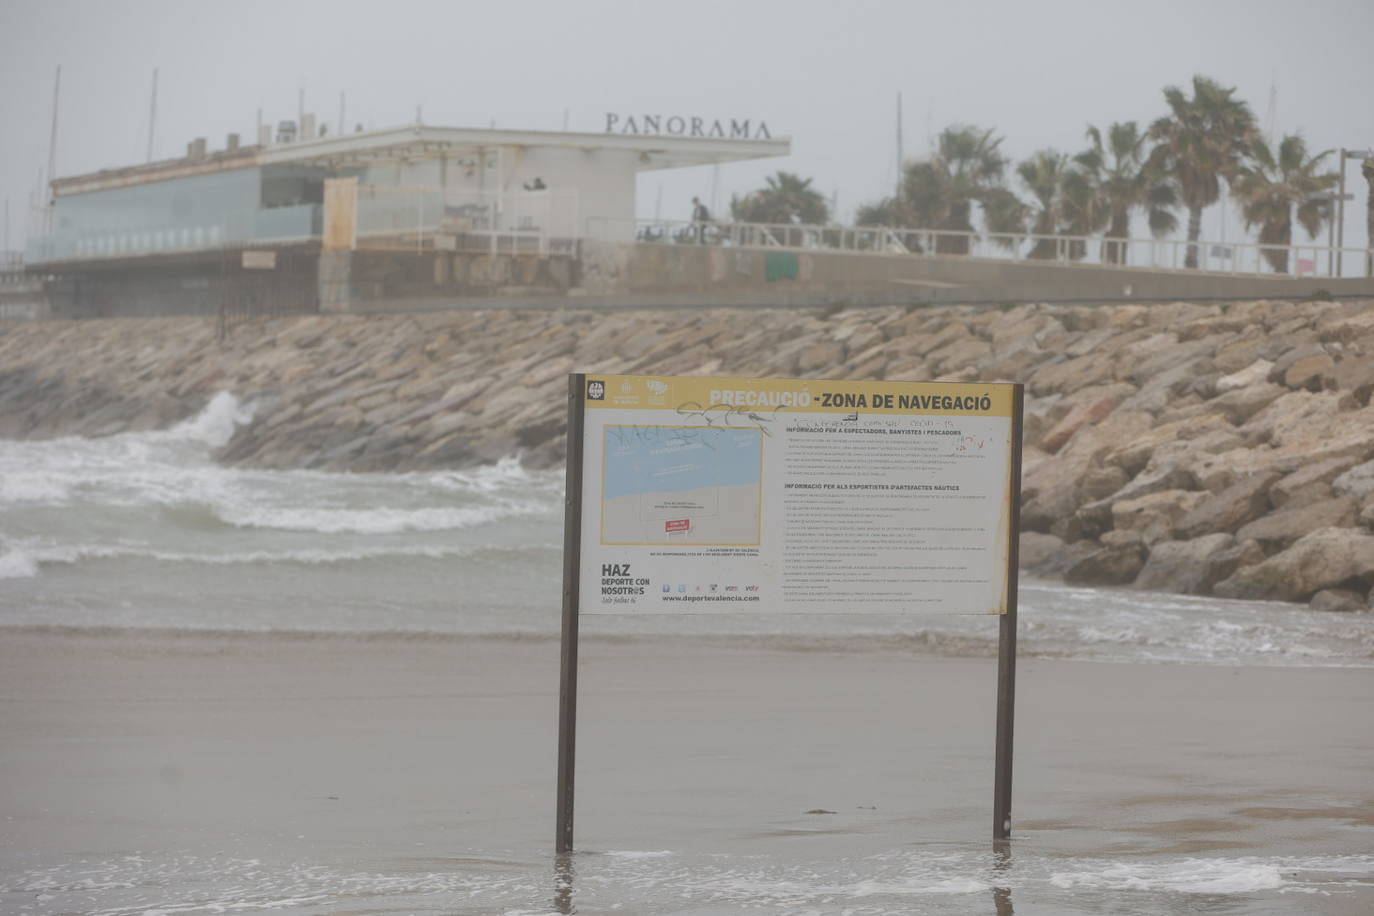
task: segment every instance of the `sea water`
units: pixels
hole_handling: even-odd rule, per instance
[[[350,474],[225,468],[211,457],[252,414],[252,406],[222,393],[200,415],[168,431],[30,442],[0,441],[0,629],[90,630],[380,632],[555,640],[559,625],[563,482],[561,473],[528,471],[515,459],[464,471]],[[578,859],[579,912],[1012,913],[1012,889],[1021,912],[1356,912],[1374,885],[1374,855],[1298,856],[1051,857],[1019,854],[1014,862],[979,849],[903,849],[814,862],[766,855],[708,855],[656,848],[600,851]],[[0,876],[5,901],[26,901],[16,912],[67,912],[75,894],[102,913],[335,912],[344,899],[371,899],[393,911],[533,914],[552,910],[528,905],[546,872],[477,851],[462,869],[355,870],[317,865],[290,867],[231,857],[93,857]],[[1374,667],[1374,614],[1319,614],[1299,605],[1234,601],[1028,581],[1020,588],[1020,656],[1120,663],[1350,667]],[[669,617],[586,617],[585,635],[728,637],[780,648],[816,646],[854,652],[896,649],[926,656],[995,656],[996,622],[980,617],[899,617],[688,615]]]
[[[211,456],[251,414],[251,406],[221,393],[198,416],[168,431],[0,444],[0,627],[121,627],[211,630],[425,633],[557,638],[560,612],[563,477],[561,472],[525,470],[515,458],[471,470],[354,474],[225,468]],[[1021,585],[1019,651],[1022,657],[1169,663],[1325,666],[1374,666],[1374,615],[1315,613],[1298,604],[1232,601],[1120,589],[1075,588],[1030,580]],[[746,636],[764,643],[903,648],[934,655],[987,656],[996,654],[997,628],[988,618],[955,616],[689,615],[646,618],[584,616],[585,634]]]

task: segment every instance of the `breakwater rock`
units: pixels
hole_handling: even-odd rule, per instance
[[[168,425],[193,414],[221,390],[252,404],[253,416],[221,450],[220,461],[245,466],[353,471],[399,471],[479,464],[517,453],[531,467],[557,467],[563,456],[568,371],[873,379],[1016,380],[1027,385],[1022,520],[1022,564],[1031,571],[1085,584],[1117,584],[1225,596],[1307,601],[1324,610],[1367,608],[1374,576],[1374,302],[1281,302],[1215,304],[898,308],[491,311],[382,316],[316,316],[246,323],[219,340],[212,321],[185,318],[18,323],[0,328],[0,437],[99,436]]]

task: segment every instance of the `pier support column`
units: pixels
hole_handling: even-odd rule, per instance
[[[318,285],[319,311],[324,314],[337,314],[352,312],[353,292],[352,273],[354,252],[349,250],[326,250],[319,253]]]

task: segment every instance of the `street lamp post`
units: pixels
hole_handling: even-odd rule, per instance
[[[1374,158],[1374,150],[1352,150],[1341,147],[1340,152],[1339,185],[1337,233],[1335,247],[1339,253],[1344,247],[1344,203],[1347,197],[1345,187],[1345,167],[1347,159],[1354,159],[1362,161]],[[1374,268],[1370,264],[1371,257],[1366,255],[1366,274],[1374,273]],[[1367,248],[1374,249],[1374,238],[1367,239]],[[1340,258],[1343,266],[1343,257]]]

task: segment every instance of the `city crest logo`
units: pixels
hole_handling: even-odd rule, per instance
[[[603,400],[605,395],[605,386],[603,382],[598,380],[588,380],[586,390],[588,400]]]

